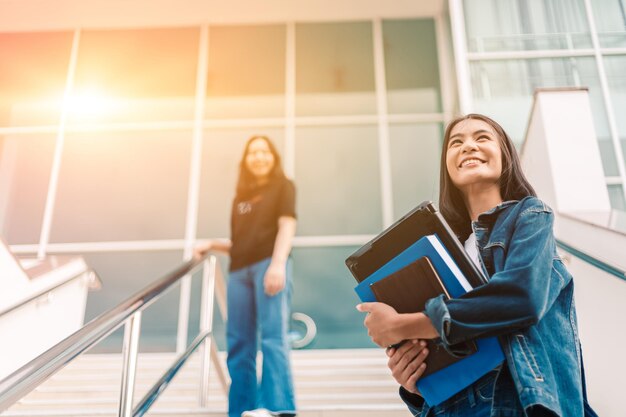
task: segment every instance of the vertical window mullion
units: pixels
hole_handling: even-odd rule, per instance
[[[626,168],[621,144],[615,118],[615,114],[612,102],[602,55],[600,49],[598,34],[594,19],[593,12],[590,0],[584,0],[585,7],[587,14],[587,19],[590,30],[596,63],[605,106],[607,113],[607,117],[613,145],[615,152],[618,171],[621,178],[621,185],[625,197],[626,195]]]
[[[374,19],[373,24],[374,60],[375,82],[377,106],[378,124],[378,140],[381,182],[381,195],[383,223],[383,227],[387,227],[391,225],[393,221],[393,212],[391,166],[387,102],[387,94],[385,70],[384,47],[382,28],[382,23],[380,19]]]
[[[67,78],[58,130],[52,167],[42,225],[39,246],[37,256],[41,259],[45,257],[46,252],[49,241],[53,215],[56,199],[56,195],[58,187],[58,179],[60,170],[64,144],[66,123],[68,114],[70,97],[73,91],[81,31],[77,28],[74,33]]]
[[[284,161],[286,175],[295,179],[295,111],[296,77],[296,34],[294,22],[287,22],[286,35],[285,73],[286,77],[285,84],[285,155]]]

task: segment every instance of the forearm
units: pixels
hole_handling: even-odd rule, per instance
[[[395,330],[402,340],[415,339],[433,339],[439,337],[439,334],[429,318],[423,313],[419,312],[420,313],[399,314],[396,323]]]
[[[293,239],[295,235],[296,227],[296,220],[291,217],[284,216],[279,218],[278,223],[278,230],[275,241],[274,248],[272,255],[272,263],[284,265],[286,262],[292,247]]]
[[[207,241],[202,245],[200,247],[204,252],[213,251],[222,253],[226,255],[230,255],[230,250],[232,246],[232,243],[230,239],[212,239]]]

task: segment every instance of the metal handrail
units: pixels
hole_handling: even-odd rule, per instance
[[[626,271],[621,268],[599,259],[579,249],[575,248],[559,239],[556,239],[556,243],[558,247],[573,255],[587,263],[596,267],[622,280],[626,281]]]
[[[88,323],[80,329],[11,374],[0,382],[0,412],[4,410],[29,393],[80,355],[110,334],[126,322],[126,329],[124,341],[124,364],[119,416],[130,416],[134,386],[137,350],[141,312],[187,274],[194,272],[197,267],[204,263],[203,285],[209,277],[214,284],[216,276],[215,271],[216,259],[214,255],[208,253],[204,258],[187,261],[174,270]],[[212,311],[213,293],[210,299],[204,301],[210,305],[201,307]],[[207,272],[209,262],[212,270],[210,278]],[[210,346],[206,346],[206,351],[210,352]],[[203,375],[208,372],[203,368]]]
[[[159,379],[148,391],[142,399],[135,407],[133,413],[133,417],[140,417],[144,415],[154,403],[159,396],[167,387],[171,381],[183,365],[184,365],[191,355],[205,340],[212,333],[209,331],[205,331],[198,335],[196,338],[182,355],[178,357],[174,363]]]

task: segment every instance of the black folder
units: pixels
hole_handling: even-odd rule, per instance
[[[347,258],[345,262],[348,268],[357,281],[361,282],[421,238],[428,235],[436,234],[456,263],[473,288],[483,285],[488,281],[466,253],[465,249],[441,214],[430,201],[425,201],[386,229]]]
[[[423,311],[428,300],[443,294],[448,298],[450,297],[444,285],[428,257],[423,257],[390,275],[372,284],[371,289],[378,301],[390,305],[399,313],[413,313]],[[423,376],[431,374],[461,359],[451,355],[438,344],[431,340],[426,340],[429,353],[425,361],[427,366]],[[476,351],[476,345],[468,342],[467,347],[471,347],[472,353]]]

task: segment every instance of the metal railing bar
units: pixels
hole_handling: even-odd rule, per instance
[[[187,361],[190,356],[211,333],[211,331],[204,331],[197,336],[184,353],[180,355],[171,367],[166,371],[163,374],[150,390],[146,393],[142,399],[134,409],[133,413],[133,417],[140,417],[144,415],[154,403],[159,396],[167,387],[173,378]]]
[[[65,366],[75,358],[117,329],[133,314],[141,309],[145,308],[185,275],[199,266],[202,260],[191,260],[184,263],[163,277],[110,310],[95,318],[80,329],[60,342],[7,377],[0,382],[0,411],[3,411],[31,391]]]
[[[626,281],[626,271],[620,268],[610,264],[571,246],[558,239],[556,241],[558,247],[559,247],[580,259],[622,280]]]
[[[229,391],[230,382],[229,378],[224,371],[224,369],[220,360],[219,353],[215,342],[212,335],[211,337],[210,350],[210,357],[212,361],[214,366],[214,370],[216,371],[218,379],[225,393]]]
[[[216,266],[217,260],[213,255],[209,260],[205,260],[202,274],[200,318],[199,329],[200,332],[212,332],[214,297],[215,293],[216,271]],[[211,346],[212,338],[205,340],[200,357],[200,381],[199,401],[201,408],[206,406],[209,393],[209,378]]]

